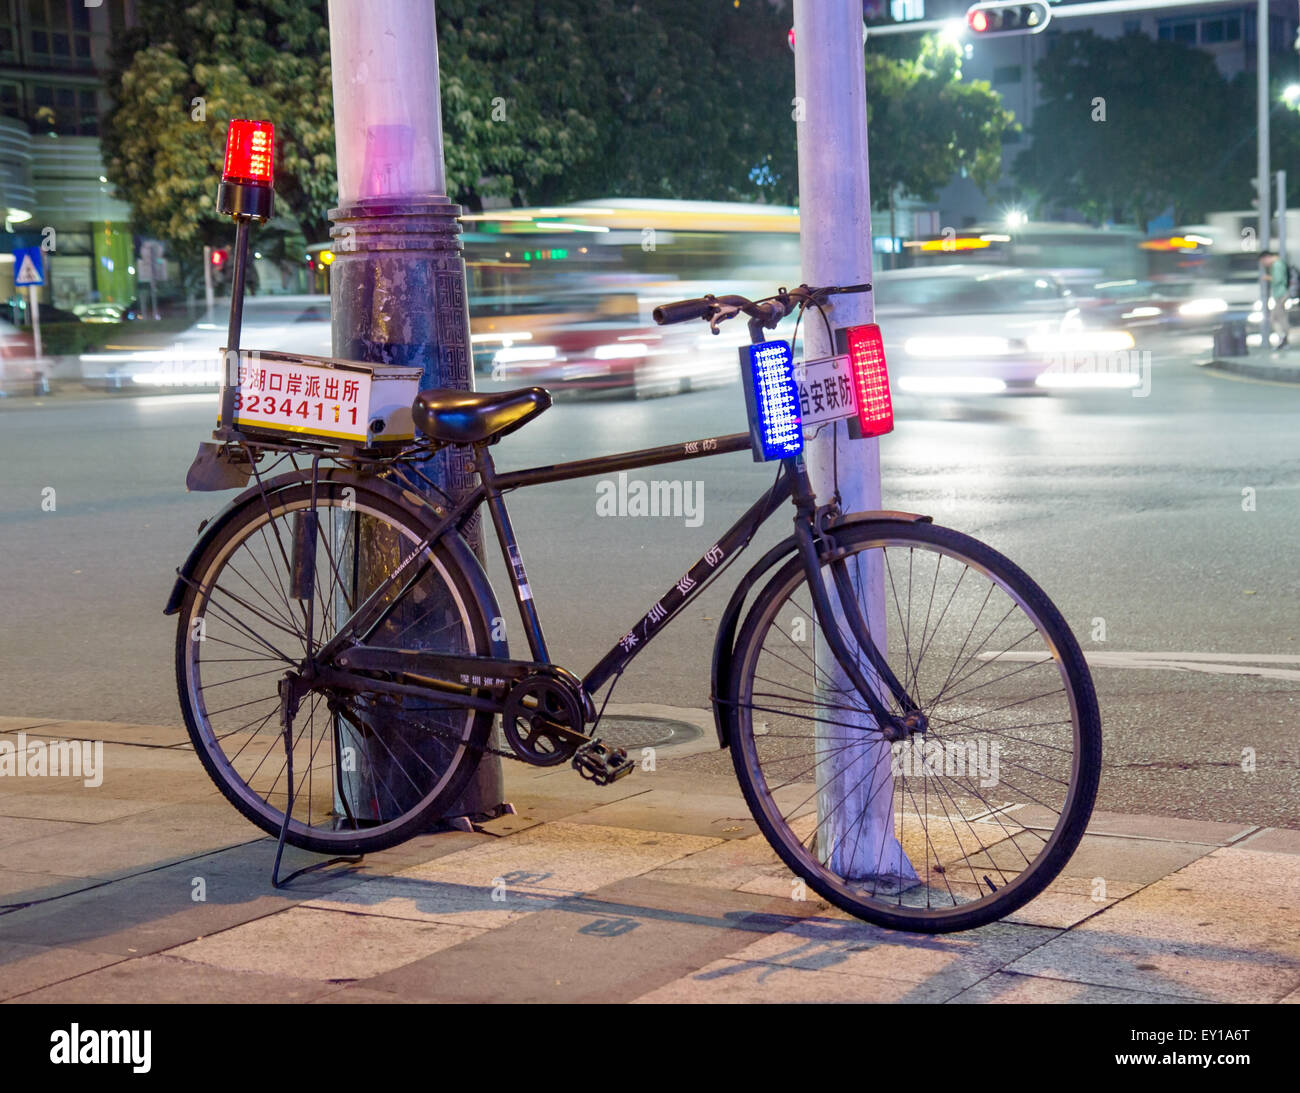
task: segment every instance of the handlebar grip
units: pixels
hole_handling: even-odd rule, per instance
[[[656,307],[652,313],[653,321],[659,325],[666,325],[705,318],[712,314],[715,304],[713,300],[706,298],[697,298],[669,303]]]

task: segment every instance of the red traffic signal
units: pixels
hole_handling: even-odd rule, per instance
[[[1038,33],[1045,29],[1051,18],[1051,11],[1045,0],[1030,0],[1024,3],[991,2],[975,4],[967,12],[967,23],[971,30],[980,36]]]
[[[225,264],[228,258],[228,251],[225,249],[212,249],[210,256],[210,263],[216,269],[222,268]]]

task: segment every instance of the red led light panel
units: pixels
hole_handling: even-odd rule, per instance
[[[233,119],[229,123],[223,179],[227,181],[243,182],[271,187],[273,180],[274,126],[271,122],[239,119]]]
[[[845,332],[857,399],[857,418],[862,437],[876,437],[893,430],[893,416],[889,382],[880,327],[874,323],[847,328]]]

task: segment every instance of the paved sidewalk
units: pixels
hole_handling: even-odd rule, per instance
[[[212,787],[178,727],[0,718],[0,738],[104,740],[104,784],[92,790],[73,778],[0,778],[0,999],[18,1002],[819,1001],[998,1002],[1300,1002],[1300,831],[1100,813],[1066,871],[1045,894],[1008,920],[976,931],[936,937],[896,933],[862,924],[815,899],[793,900],[791,878],[758,834],[735,784],[701,742],[659,751],[656,772],[639,771],[605,790],[584,783],[566,767],[547,771],[507,763],[507,795],[519,811],[476,831],[424,836],[355,865],[338,864],[307,874],[279,893],[268,883],[275,843],[241,818]],[[290,850],[290,869],[318,860]],[[699,721],[699,710],[663,713]]]

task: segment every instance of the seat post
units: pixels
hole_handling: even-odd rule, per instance
[[[474,461],[486,493],[486,498],[516,600],[534,661],[549,664],[550,660],[540,622],[523,562],[501,491],[496,484],[494,463],[486,443],[474,445]]]

